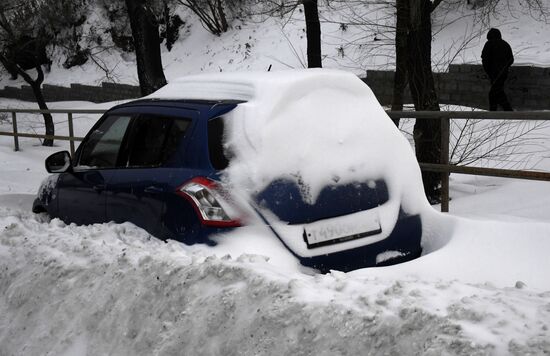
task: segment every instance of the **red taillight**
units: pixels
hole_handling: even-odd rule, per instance
[[[196,177],[179,187],[176,191],[177,194],[185,198],[191,202],[202,224],[206,226],[219,227],[236,227],[241,226],[241,222],[236,217],[236,212],[229,200],[228,195],[221,187],[218,183],[210,179],[203,177]]]

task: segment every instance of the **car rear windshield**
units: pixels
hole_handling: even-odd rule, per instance
[[[215,170],[222,170],[226,168],[229,164],[230,156],[228,150],[224,147],[225,139],[225,128],[224,121],[223,117],[219,117],[209,120],[208,125],[208,144],[210,161]]]

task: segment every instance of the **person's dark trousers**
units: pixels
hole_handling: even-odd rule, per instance
[[[492,82],[491,88],[489,94],[489,101],[490,111],[497,111],[499,105],[506,111],[513,111],[513,110],[504,91],[504,85],[508,75],[508,71],[505,71],[494,80],[490,81]]]

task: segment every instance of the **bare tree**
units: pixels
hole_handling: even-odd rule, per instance
[[[269,16],[277,16],[281,18],[291,18],[297,9],[301,12],[303,8],[306,29],[307,53],[307,64],[308,68],[322,67],[321,36],[321,23],[319,18],[318,5],[318,0],[267,0],[258,2],[262,9],[259,13]],[[295,53],[297,52],[293,49]]]
[[[353,46],[366,57],[395,55],[395,64],[396,68],[392,106],[392,110],[401,110],[403,106],[403,96],[406,85],[409,85],[415,109],[439,111],[439,103],[432,73],[432,63],[443,71],[461,51],[468,47],[472,41],[484,34],[488,23],[483,23],[480,18],[487,15],[486,11],[491,9],[491,3],[500,2],[499,7],[492,7],[492,11],[506,11],[506,6],[515,4],[506,0],[479,0],[475,11],[467,10],[465,14],[449,21],[447,13],[469,4],[462,0],[450,0],[444,2],[440,0],[409,0],[343,1],[333,0],[331,6],[347,6],[347,16],[341,28],[354,26],[362,28],[364,35],[354,38],[345,44],[349,47]],[[460,154],[461,159],[453,162],[468,162],[475,157],[492,157],[496,154],[503,156],[503,147],[512,152],[516,141],[532,130],[526,126],[508,126],[492,122],[493,128],[475,121],[469,121],[471,130],[464,130],[462,138],[453,149],[453,160]],[[440,158],[440,120],[416,120],[413,137],[419,162],[439,163]],[[431,49],[432,38],[438,31],[458,20],[467,21],[473,25],[464,34],[464,38],[449,44],[451,48],[436,55],[445,57],[440,60],[434,60]],[[439,174],[424,172],[423,177],[426,194],[431,202],[438,202],[440,179]],[[525,6],[538,18],[544,19],[544,1],[530,0]],[[501,135],[504,140],[500,141],[494,136],[495,144],[491,147],[488,141],[491,135],[483,136],[477,130],[485,127],[487,132]],[[479,145],[470,144],[469,149],[460,149],[465,141],[472,142],[476,141]],[[431,26],[432,22],[439,23],[435,31]],[[389,51],[390,46],[394,47],[394,51]]]
[[[226,13],[224,0],[178,0],[178,2],[192,10],[199,18],[203,26],[211,33],[218,36],[227,31],[228,27],[228,23]]]
[[[321,48],[321,29],[319,19],[317,0],[303,0],[304,11],[306,26],[307,50],[308,68],[322,67]]]
[[[440,111],[431,64],[431,43],[432,39],[431,14],[441,0],[409,0],[410,11],[407,38],[407,71],[409,79],[409,86],[415,109],[419,111]],[[439,163],[441,155],[441,121],[437,119],[424,119],[416,121],[414,128],[414,135],[416,155],[419,162],[430,163]],[[438,203],[440,199],[440,190],[441,178],[439,173],[423,171],[422,175],[425,193],[430,203]]]
[[[535,157],[540,157],[540,153],[548,151],[544,144],[548,139],[544,133],[550,125],[546,122],[497,120],[465,119],[450,120],[449,163],[453,165],[479,165],[497,168],[520,169],[534,169],[539,162]],[[403,119],[400,123],[400,129],[413,145],[414,144],[413,133],[414,119]],[[443,106],[441,110],[448,110],[455,111],[460,109],[453,106]]]
[[[503,9],[506,11],[511,12],[514,4],[518,5],[518,1],[513,0],[467,0],[467,4],[474,10],[475,10],[476,20],[482,22],[487,27],[489,26],[491,18],[500,13]],[[528,10],[532,17],[542,20],[547,21],[548,16],[550,9],[550,4],[545,0],[523,0],[520,4],[521,8]]]
[[[20,1],[0,5],[0,62],[7,71],[21,76],[31,87],[39,108],[43,110],[49,110],[41,89],[41,85],[44,80],[44,73],[42,67],[46,45],[52,39],[34,19],[40,17],[42,3],[38,1]],[[55,131],[52,114],[43,113],[46,135],[53,136]],[[48,138],[43,141],[43,146],[53,146],[53,138]],[[36,72],[35,79],[27,71],[33,68]]]
[[[395,111],[400,111],[403,109],[404,93],[407,82],[408,44],[407,38],[410,16],[410,8],[408,0],[396,0],[396,10],[395,49],[395,71],[393,85],[393,93],[391,109]],[[394,119],[394,123],[399,127],[399,119]]]
[[[497,167],[517,169],[531,169],[538,163],[531,160],[534,154],[547,151],[539,142],[546,139],[540,134],[541,130],[546,129],[549,125],[545,122],[515,121],[502,121],[467,119],[465,120],[453,120],[451,125],[450,148],[450,163],[454,165],[465,165],[482,164]]]

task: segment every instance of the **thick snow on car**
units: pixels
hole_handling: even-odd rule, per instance
[[[148,97],[111,108],[93,127],[72,158],[66,151],[54,154],[46,160],[47,171],[53,173],[41,187],[33,207],[34,212],[45,212],[68,223],[132,222],[160,238],[178,240],[188,244],[203,243],[214,245],[220,242],[219,234],[243,225],[263,224],[282,245],[303,264],[324,272],[333,269],[345,271],[364,267],[390,264],[413,259],[421,254],[422,222],[420,213],[427,203],[422,191],[420,172],[411,148],[381,107],[370,89],[354,75],[340,71],[316,69],[260,73],[218,73],[185,77],[174,81]]]

